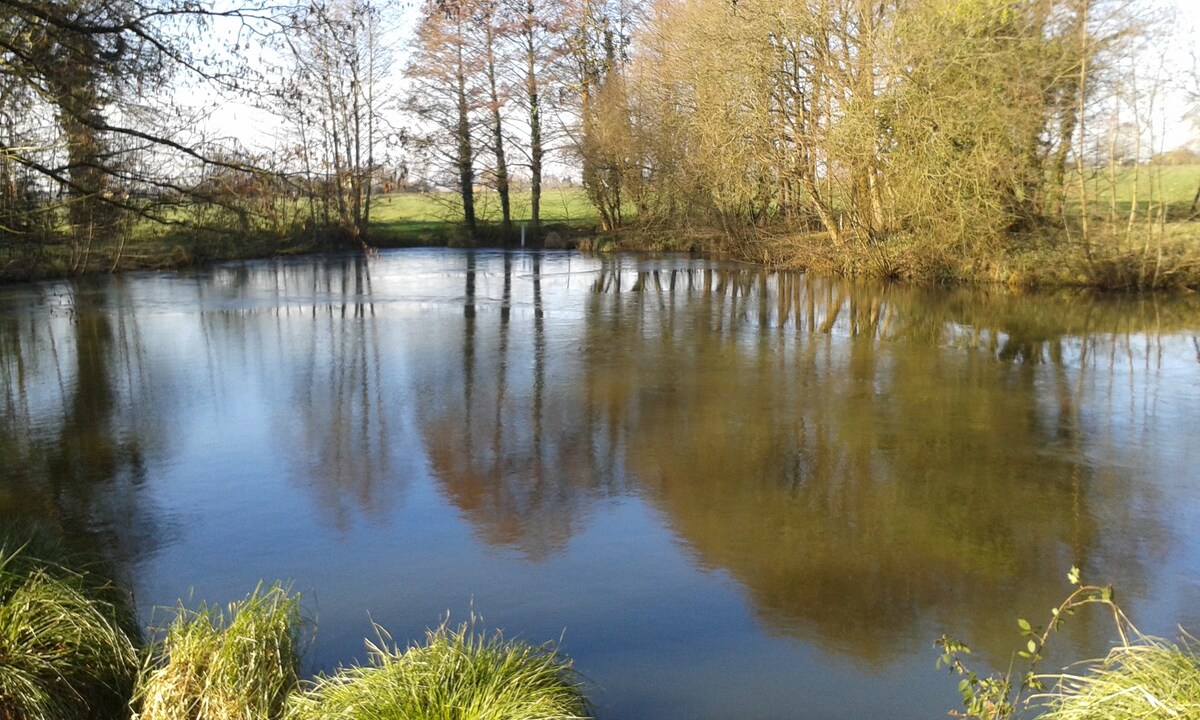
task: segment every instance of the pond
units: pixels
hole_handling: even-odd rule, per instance
[[[376,622],[403,645],[449,615],[452,623],[475,613],[510,637],[560,643],[586,679],[600,719],[942,717],[959,703],[954,680],[935,668],[934,640],[944,632],[973,645],[980,669],[1003,668],[1021,643],[1017,617],[1043,623],[1068,590],[1068,569],[1116,587],[1118,600],[1143,631],[1168,635],[1200,628],[1200,307],[1196,297],[1091,297],[868,285],[685,257],[588,256],[564,252],[408,250],[222,265],[203,272],[147,274],[0,289],[0,366],[5,388],[0,434],[0,516],[7,522],[35,520],[101,550],[131,587],[146,623],[177,602],[225,602],[246,595],[260,579],[289,581],[318,627],[304,658],[308,673],[363,659]],[[1109,619],[1084,612],[1056,640],[1058,665],[1102,653],[1116,635]]]

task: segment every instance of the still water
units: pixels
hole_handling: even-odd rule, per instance
[[[485,625],[533,642],[557,640],[586,678],[599,718],[673,720],[752,718],[939,718],[958,704],[954,680],[934,668],[933,640],[944,631],[976,647],[976,663],[1004,667],[1020,641],[1016,617],[1042,622],[1068,591],[1067,570],[1077,564],[1089,580],[1114,584],[1124,608],[1143,631],[1169,635],[1200,628],[1200,304],[1196,298],[1091,298],[869,286],[687,258],[586,257],[579,254],[418,250],[228,265],[193,274],[148,274],[0,290],[0,516],[7,522],[35,520],[102,551],[132,588],[146,622],[178,600],[223,602],[243,596],[261,579],[291,581],[318,627],[304,660],[310,673],[362,658],[373,620],[403,644],[443,618],[482,614]],[[1101,653],[1115,634],[1102,617],[1083,615],[1057,641],[1059,663]]]

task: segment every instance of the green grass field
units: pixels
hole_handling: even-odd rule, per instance
[[[371,229],[374,240],[384,244],[441,244],[453,237],[462,219],[461,197],[454,192],[433,192],[429,193],[399,193],[379,196],[372,200]],[[583,188],[560,188],[543,191],[539,218],[544,225],[587,228],[598,224],[598,217]],[[477,218],[484,223],[498,223],[501,216],[498,195],[493,191],[480,191],[475,194]],[[529,190],[511,193],[511,215],[518,227],[530,220],[531,202]]]
[[[1091,215],[1100,218],[1128,219],[1136,195],[1138,218],[1145,219],[1150,212],[1157,216],[1160,209],[1166,209],[1166,220],[1186,220],[1192,215],[1191,205],[1200,184],[1200,165],[1159,166],[1155,165],[1140,165],[1096,169],[1088,172],[1085,185]],[[1068,207],[1077,208],[1079,200],[1079,183],[1072,179],[1067,190]]]

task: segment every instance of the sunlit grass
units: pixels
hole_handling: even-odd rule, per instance
[[[255,720],[281,717],[289,693],[296,688],[298,668],[298,633],[302,623],[298,598],[279,586],[261,587],[245,599],[231,604],[225,609],[202,606],[195,611],[179,607],[140,675],[135,700],[139,720]]]
[[[1158,638],[1146,638],[1134,644],[1113,649],[1107,657],[1079,675],[1063,674],[1056,692],[1046,698],[1047,712],[1039,717],[1043,720],[1129,720],[1145,718],[1200,718],[1200,660],[1191,644],[1174,645]]]
[[[97,589],[93,579],[57,564],[27,555],[24,547],[0,547],[0,718],[7,720],[71,720],[119,717],[126,707],[137,671],[137,658],[134,645],[122,625],[123,612]]]
[[[457,193],[443,191],[424,193],[400,193],[378,196],[372,200],[371,221],[372,241],[387,243],[428,245],[453,244],[460,240],[462,217],[461,199]],[[544,229],[563,228],[589,228],[598,224],[598,217],[583,188],[555,188],[542,191],[539,216]],[[475,198],[477,220],[484,226],[479,229],[480,235],[486,239],[489,225],[496,226],[502,220],[499,199],[495,191],[477,191]],[[529,190],[518,190],[510,195],[511,216],[515,227],[528,223],[531,215],[531,196]]]
[[[1127,221],[1132,211],[1135,220],[1157,220],[1161,211],[1167,221],[1188,219],[1191,214],[1191,205],[1200,184],[1200,165],[1168,165],[1141,164],[1128,166],[1101,167],[1086,171],[1084,187],[1091,215],[1098,218],[1110,218]],[[1068,176],[1065,198],[1068,211],[1077,213],[1081,197],[1078,175]]]
[[[499,634],[486,635],[476,632],[471,623],[452,628],[445,624],[427,633],[425,644],[402,651],[391,646],[382,631],[379,644],[369,644],[370,664],[347,668],[332,676],[318,679],[307,691],[294,697],[288,720],[332,720],[336,718],[368,718],[382,720],[561,720],[587,717],[587,705],[570,663],[548,646],[535,646],[505,639]]]
[[[372,200],[372,221],[381,223],[398,222],[460,222],[462,218],[461,196],[452,192],[429,192],[425,193],[398,193],[378,196]],[[539,216],[542,222],[551,223],[593,222],[596,218],[596,212],[582,188],[556,188],[542,191]],[[498,195],[493,191],[478,191],[475,196],[477,219],[487,222],[497,222],[502,218]],[[510,211],[514,222],[527,222],[531,214],[531,195],[528,190],[512,192],[510,196]]]

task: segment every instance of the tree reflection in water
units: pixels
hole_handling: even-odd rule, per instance
[[[652,507],[694,563],[734,578],[763,628],[876,666],[912,651],[912,641],[952,627],[998,656],[1013,646],[1015,616],[1035,614],[1060,599],[1068,566],[1117,582],[1132,612],[1149,601],[1156,567],[1176,556],[1163,487],[1185,486],[1187,395],[1176,391],[1195,374],[1197,301],[1033,296],[872,286],[688,259],[642,260],[512,252],[444,252],[368,259],[355,255],[223,267],[194,277],[51,285],[6,291],[0,316],[0,371],[5,382],[0,433],[0,510],[6,518],[35,518],[127,565],[172,541],[175,509],[156,506],[154,466],[164,473],[195,427],[186,420],[198,403],[214,418],[244,407],[269,448],[251,480],[298,490],[321,525],[283,532],[352,538],[361,518],[385,528],[400,521],[408,493],[430,486],[465,519],[478,539],[522,563],[547,565],[566,554],[610,499],[635,499]],[[1072,655],[1089,654],[1106,640],[1105,629],[1082,619],[1071,628]],[[217,435],[228,443],[243,424]]]
[[[461,387],[461,403],[427,403],[421,423],[437,477],[487,542],[523,549],[534,560],[564,546],[587,513],[589,499],[632,490],[650,499],[705,566],[729,571],[750,593],[761,620],[776,631],[819,640],[832,649],[877,662],[906,651],[915,626],[934,616],[1000,654],[1013,645],[1012,618],[1058,601],[1067,567],[1105,567],[1132,600],[1145,592],[1147,567],[1159,561],[1169,538],[1153,521],[1156,494],[1130,470],[1147,464],[1138,447],[1114,444],[1110,418],[1089,408],[1122,348],[1146,328],[1126,307],[1077,304],[875,287],[746,269],[651,269],[617,258],[593,278],[576,347],[537,357],[534,374],[547,362],[568,378],[543,395],[542,381],[512,382],[531,365],[511,362],[508,315],[479,314],[463,336],[462,356],[493,359],[486,369],[467,364],[461,377],[438,379]],[[1104,634],[1084,621],[1073,631],[1077,652],[1098,649],[1083,639]],[[544,348],[543,329],[534,328],[535,342]],[[1144,357],[1154,363],[1153,338]]]
[[[0,369],[6,390],[0,440],[0,516],[6,530],[20,535],[36,527],[65,542],[69,549],[89,556],[99,550],[113,572],[127,578],[132,562],[152,552],[173,533],[173,525],[145,495],[146,470],[143,457],[166,442],[157,419],[171,401],[155,390],[136,316],[127,307],[126,288],[121,284],[79,282],[41,285],[4,295],[0,314]]]

